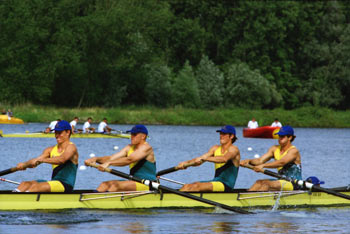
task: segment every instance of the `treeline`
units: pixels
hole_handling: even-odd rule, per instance
[[[53,0],[1,0],[0,8],[0,103],[13,104],[27,103],[73,107],[85,107],[94,106],[115,107],[125,105],[151,105],[161,107],[183,106],[192,108],[231,107],[256,108],[280,108],[291,109],[308,106],[317,106],[342,110],[350,107],[350,2],[344,1],[261,1],[205,0]]]

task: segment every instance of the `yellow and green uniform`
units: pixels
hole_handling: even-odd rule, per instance
[[[302,179],[302,174],[301,165],[294,162],[290,162],[282,167],[277,168],[279,174],[283,175],[291,179],[300,180]],[[284,190],[293,190],[298,189],[298,186],[288,181],[283,180],[279,180],[281,184],[281,188]],[[283,158],[288,152],[290,150],[296,147],[292,146],[283,153],[281,154],[280,149],[281,151],[281,146],[278,146],[276,150],[274,152],[274,158],[275,160],[279,160]]]
[[[53,169],[51,181],[47,181],[49,184],[51,188],[51,192],[71,192],[73,189],[75,182],[78,165],[74,164],[69,160],[62,165],[52,164],[52,169]],[[50,154],[50,158],[59,157],[64,153],[64,151],[60,152],[58,152],[58,145],[57,145],[51,150]],[[74,144],[71,142],[69,142],[69,144]]]
[[[225,163],[215,163],[215,175],[213,180],[211,181],[206,181],[213,184],[213,191],[218,191],[216,192],[225,191],[230,191],[234,189],[235,184],[237,177],[239,168],[234,165],[232,161],[233,160],[229,160]],[[216,149],[214,153],[214,157],[221,157],[225,155],[227,151],[226,150],[223,154],[221,151],[222,147],[221,146]]]
[[[130,175],[134,176],[138,178],[143,179],[154,181],[156,181],[156,164],[155,162],[153,163],[149,161],[144,158],[144,159],[141,160],[130,164],[129,166],[130,170]],[[149,190],[149,187],[141,183],[136,182],[136,190],[138,191]],[[128,152],[127,156],[129,156],[135,151],[135,147],[133,146],[132,145]]]

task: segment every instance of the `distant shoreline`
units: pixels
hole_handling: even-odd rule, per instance
[[[284,125],[290,125],[294,127],[344,128],[350,128],[350,111],[335,111],[327,108],[307,107],[291,110],[278,109],[266,110],[254,110],[239,108],[218,108],[210,110],[200,109],[192,109],[179,107],[175,108],[159,108],[148,106],[132,106],[112,108],[102,108],[98,107],[84,108],[57,108],[52,106],[48,107],[29,104],[15,106],[3,105],[3,108],[9,108],[13,111],[14,117],[20,118],[27,122],[33,122],[48,123],[53,120],[58,119],[64,119],[70,122],[76,115],[80,118],[79,122],[82,123],[89,117],[93,117],[93,123],[99,123],[105,116],[110,124],[134,124],[139,123],[157,125],[190,125],[219,126],[229,124],[236,126],[246,126],[251,117],[255,117],[260,126],[270,125],[276,117]]]

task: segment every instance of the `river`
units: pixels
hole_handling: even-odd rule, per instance
[[[0,211],[0,233],[14,233],[19,231],[27,233],[37,233],[39,229],[46,233],[90,233],[94,232],[109,233],[231,233],[235,232],[244,233],[307,233],[316,232],[323,233],[327,232],[348,233],[350,228],[349,220],[350,214],[350,207],[330,208],[319,208],[276,210],[271,209],[255,210],[258,214],[252,215],[229,214],[213,211],[213,209],[189,209],[117,210],[101,211],[97,210],[33,211],[20,212],[16,211]],[[325,182],[324,187],[336,187],[350,184],[349,159],[350,143],[350,129],[335,129],[295,128],[296,139],[293,143],[300,150],[302,157],[303,178],[310,176],[316,176]],[[205,153],[213,145],[219,143],[219,134],[215,132],[220,126],[165,126],[152,125],[148,127],[149,133],[149,143],[153,146],[157,161],[157,171],[177,165],[177,163]],[[0,171],[15,166],[18,162],[27,160],[40,154],[45,147],[55,144],[55,138],[0,138],[0,157],[2,161]],[[72,138],[73,142],[77,145],[80,156],[79,162],[81,166],[91,153],[97,156],[109,155],[115,152],[116,145],[119,149],[129,143],[129,139],[84,139]],[[242,138],[242,127],[236,127],[238,140],[235,144],[239,147],[242,159],[252,158],[256,155],[262,155],[272,145],[278,140],[264,139]],[[194,167],[167,175],[171,179],[184,182],[212,179],[214,172],[213,165],[208,162],[199,167]],[[111,174],[100,172],[92,168],[84,170],[79,170],[75,189],[95,189],[101,181],[115,179]],[[30,169],[8,175],[7,179],[18,181],[37,179],[49,179],[51,171],[50,165],[41,165],[35,169]],[[255,180],[269,177],[241,167],[235,188],[246,188],[251,186]],[[7,133],[11,133],[28,131],[33,132],[43,130],[47,125],[36,123],[21,125],[0,125],[0,129]],[[16,188],[13,184],[0,182],[0,190]],[[115,129],[126,130],[130,129],[131,125],[110,125]],[[163,184],[175,188],[179,186],[164,181]],[[128,172],[128,168],[124,167],[117,170]]]

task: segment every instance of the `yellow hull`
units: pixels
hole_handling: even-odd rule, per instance
[[[0,115],[0,124],[24,124],[24,121],[21,119],[13,117],[9,117],[6,115]]]
[[[9,191],[2,191],[0,194],[0,210],[32,210],[43,209],[47,210],[54,209],[130,209],[140,208],[142,209],[149,208],[190,208],[211,207],[210,205],[174,194],[170,193],[165,193],[161,194],[157,193],[137,194],[136,192],[124,193],[85,193],[82,191],[77,191],[65,194],[59,193],[13,193]],[[249,193],[244,190],[238,190],[237,192],[231,193],[194,193],[192,194],[198,196],[234,207],[247,208],[270,208],[279,202],[279,208],[302,207],[335,206],[350,206],[350,200],[338,197],[321,192],[314,192],[310,193],[305,191],[286,192],[282,194],[278,192],[263,192],[265,193],[249,192]],[[348,190],[345,194],[350,195]]]
[[[71,138],[125,138],[129,139],[131,135],[127,134],[107,134],[97,133],[85,134],[81,133],[78,133],[71,135]],[[56,136],[52,133],[45,133],[39,132],[41,133],[18,133],[2,134],[2,137],[19,138],[53,138]]]

